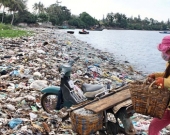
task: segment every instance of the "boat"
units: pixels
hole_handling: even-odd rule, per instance
[[[102,31],[104,29],[102,28],[92,28],[87,30],[94,31]]]
[[[90,33],[86,31],[82,32],[84,31],[79,31],[79,34],[88,34]]]
[[[67,33],[74,34],[74,31],[67,31]]]
[[[68,29],[70,27],[66,26],[62,25],[64,26],[57,26],[58,29]]]
[[[158,33],[165,34],[170,34],[170,31],[162,31]]]

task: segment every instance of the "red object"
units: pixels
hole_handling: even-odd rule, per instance
[[[162,118],[162,119],[157,118],[153,118],[153,119],[150,124],[149,128],[148,135],[160,135],[160,131],[168,125],[170,124],[170,110],[166,110]]]
[[[158,77],[157,79],[156,77],[155,84],[159,87],[157,88],[163,89],[164,87],[164,78],[160,77]]]
[[[98,77],[98,73],[94,71],[93,74],[94,79],[95,78]]]
[[[169,50],[170,50],[170,36],[168,35],[169,36],[165,36],[162,40],[162,41],[158,46],[158,50],[165,53]]]

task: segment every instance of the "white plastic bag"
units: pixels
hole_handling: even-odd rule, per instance
[[[35,90],[40,90],[46,87],[48,87],[47,82],[46,80],[37,80],[33,81],[30,85],[30,89],[31,88]]]

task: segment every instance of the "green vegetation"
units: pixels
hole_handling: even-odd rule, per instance
[[[25,31],[23,30],[15,29],[10,25],[3,25],[5,24],[0,23],[0,38],[3,37],[11,37],[11,38],[15,37],[28,36],[32,35],[33,32]]]
[[[82,13],[81,13],[79,17],[73,16],[71,18],[68,22],[68,24],[72,26],[76,26],[78,28],[88,28],[92,26],[99,25],[99,22],[95,19],[91,17],[88,13],[84,12]]]
[[[12,26],[11,25],[7,25],[0,23],[0,30],[11,30],[12,28]]]
[[[140,17],[140,15],[137,16],[139,17],[135,17],[127,18],[125,14],[115,13],[108,13],[106,17],[107,18],[103,18],[104,25],[107,27],[118,28],[134,30],[166,30],[170,28],[170,23],[168,18],[168,21],[166,23],[162,21],[163,22],[157,22],[159,21],[152,19],[154,18],[148,18],[146,17],[143,21]]]
[[[167,22],[162,21],[160,22],[152,18],[146,18],[142,20],[138,14],[138,17],[132,17],[128,18],[125,14],[117,13],[112,13],[114,12],[109,13],[101,20],[97,20],[86,12],[81,13],[77,16],[70,13],[72,12],[65,6],[61,6],[58,1],[56,3],[52,4],[48,7],[45,7],[41,2],[37,3],[36,2],[33,6],[34,13],[30,13],[27,9],[27,5],[26,7],[27,0],[0,0],[0,8],[3,12],[4,13],[0,13],[1,22],[7,24],[16,25],[20,23],[26,23],[29,25],[36,24],[39,22],[43,23],[44,22],[50,22],[55,26],[64,26],[68,25],[77,28],[86,28],[86,29],[97,26],[100,27],[102,26],[108,29],[115,29],[146,30],[166,30],[170,28],[170,22],[168,18],[167,17]]]
[[[26,36],[30,36],[31,34],[31,32],[29,32],[21,30],[1,30],[0,33],[0,37],[17,37]]]

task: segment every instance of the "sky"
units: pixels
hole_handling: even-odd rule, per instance
[[[170,0],[58,0],[58,2],[62,2],[59,4],[62,6],[66,6],[69,10],[70,8],[71,13],[75,15],[78,15],[83,12],[86,12],[93,17],[97,19],[103,19],[103,16],[106,17],[107,13],[111,13],[111,12],[115,13],[119,13],[127,15],[125,16],[128,17],[138,17],[139,14],[141,19],[145,19],[145,17],[150,18],[148,19],[152,18],[155,20],[159,21],[163,21],[167,22],[170,17]],[[57,0],[28,0],[27,5],[29,9],[30,12],[32,12],[32,5],[33,7],[34,3],[38,3],[39,1],[44,4],[45,7],[47,7],[51,5],[52,4],[56,3]]]

